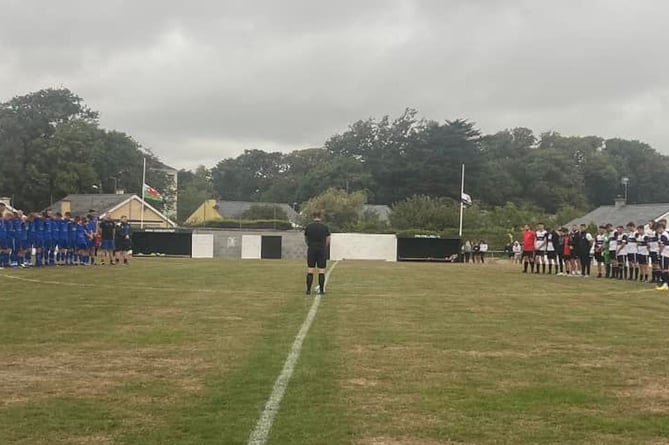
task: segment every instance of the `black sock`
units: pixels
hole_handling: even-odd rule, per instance
[[[546,265],[544,262],[542,265],[542,273],[545,274],[546,272]]]
[[[524,263],[523,273],[524,272],[526,273],[528,269],[529,264],[526,260]]]
[[[552,274],[552,265],[553,267],[552,262],[551,265],[550,263],[548,267],[549,273],[550,274]]]
[[[323,293],[324,293],[325,280],[325,274],[323,273],[319,273],[318,276],[318,280],[320,288],[320,292]]]
[[[640,270],[639,268],[635,268],[635,280],[638,280],[639,278]]]
[[[311,289],[313,282],[313,273],[307,273],[306,277],[306,281],[307,291],[311,291]]]

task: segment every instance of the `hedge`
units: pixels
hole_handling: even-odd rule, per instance
[[[204,222],[191,225],[191,227],[212,228],[260,229],[289,230],[293,228],[292,224],[288,221],[282,220],[232,220],[228,219],[226,220],[222,220],[204,221]]]

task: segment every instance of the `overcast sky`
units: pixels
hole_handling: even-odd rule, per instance
[[[523,125],[539,132],[554,129],[566,135],[598,135],[642,140],[669,154],[669,2],[662,0],[403,0],[265,0],[261,1],[105,0],[0,0],[0,101],[46,87],[68,87],[101,114],[101,126],[126,132],[177,168],[192,168],[200,164],[211,166],[223,158],[236,156],[248,148],[285,151],[317,146],[358,119],[400,114],[406,107],[416,108],[421,116],[436,120],[468,118],[486,133]]]

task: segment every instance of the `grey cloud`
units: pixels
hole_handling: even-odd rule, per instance
[[[521,125],[540,131],[554,129],[569,134],[594,134],[637,138],[669,151],[669,139],[662,127],[669,117],[669,62],[663,55],[669,44],[669,34],[664,31],[669,4],[658,0],[629,1],[609,0],[545,2],[476,0],[462,1],[422,0],[318,2],[305,0],[193,2],[147,0],[98,2],[80,1],[50,2],[0,0],[4,13],[0,18],[0,89],[3,99],[47,86],[68,86],[101,113],[103,125],[130,133],[168,162],[190,167],[238,154],[245,148],[288,149],[322,145],[326,138],[359,118],[400,113],[407,106],[415,107],[426,117],[438,120],[465,117],[476,121],[486,133]]]

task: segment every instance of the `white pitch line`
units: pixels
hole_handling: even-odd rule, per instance
[[[278,412],[284,394],[299,359],[303,342],[308,332],[317,312],[322,297],[317,293],[314,298],[312,305],[292,345],[290,352],[287,357],[282,370],[275,382],[272,392],[258,421],[254,429],[249,436],[248,445],[263,445],[267,442],[274,418]],[[327,272],[325,278],[325,283],[329,282],[329,276],[338,263],[334,262],[331,267]]]

